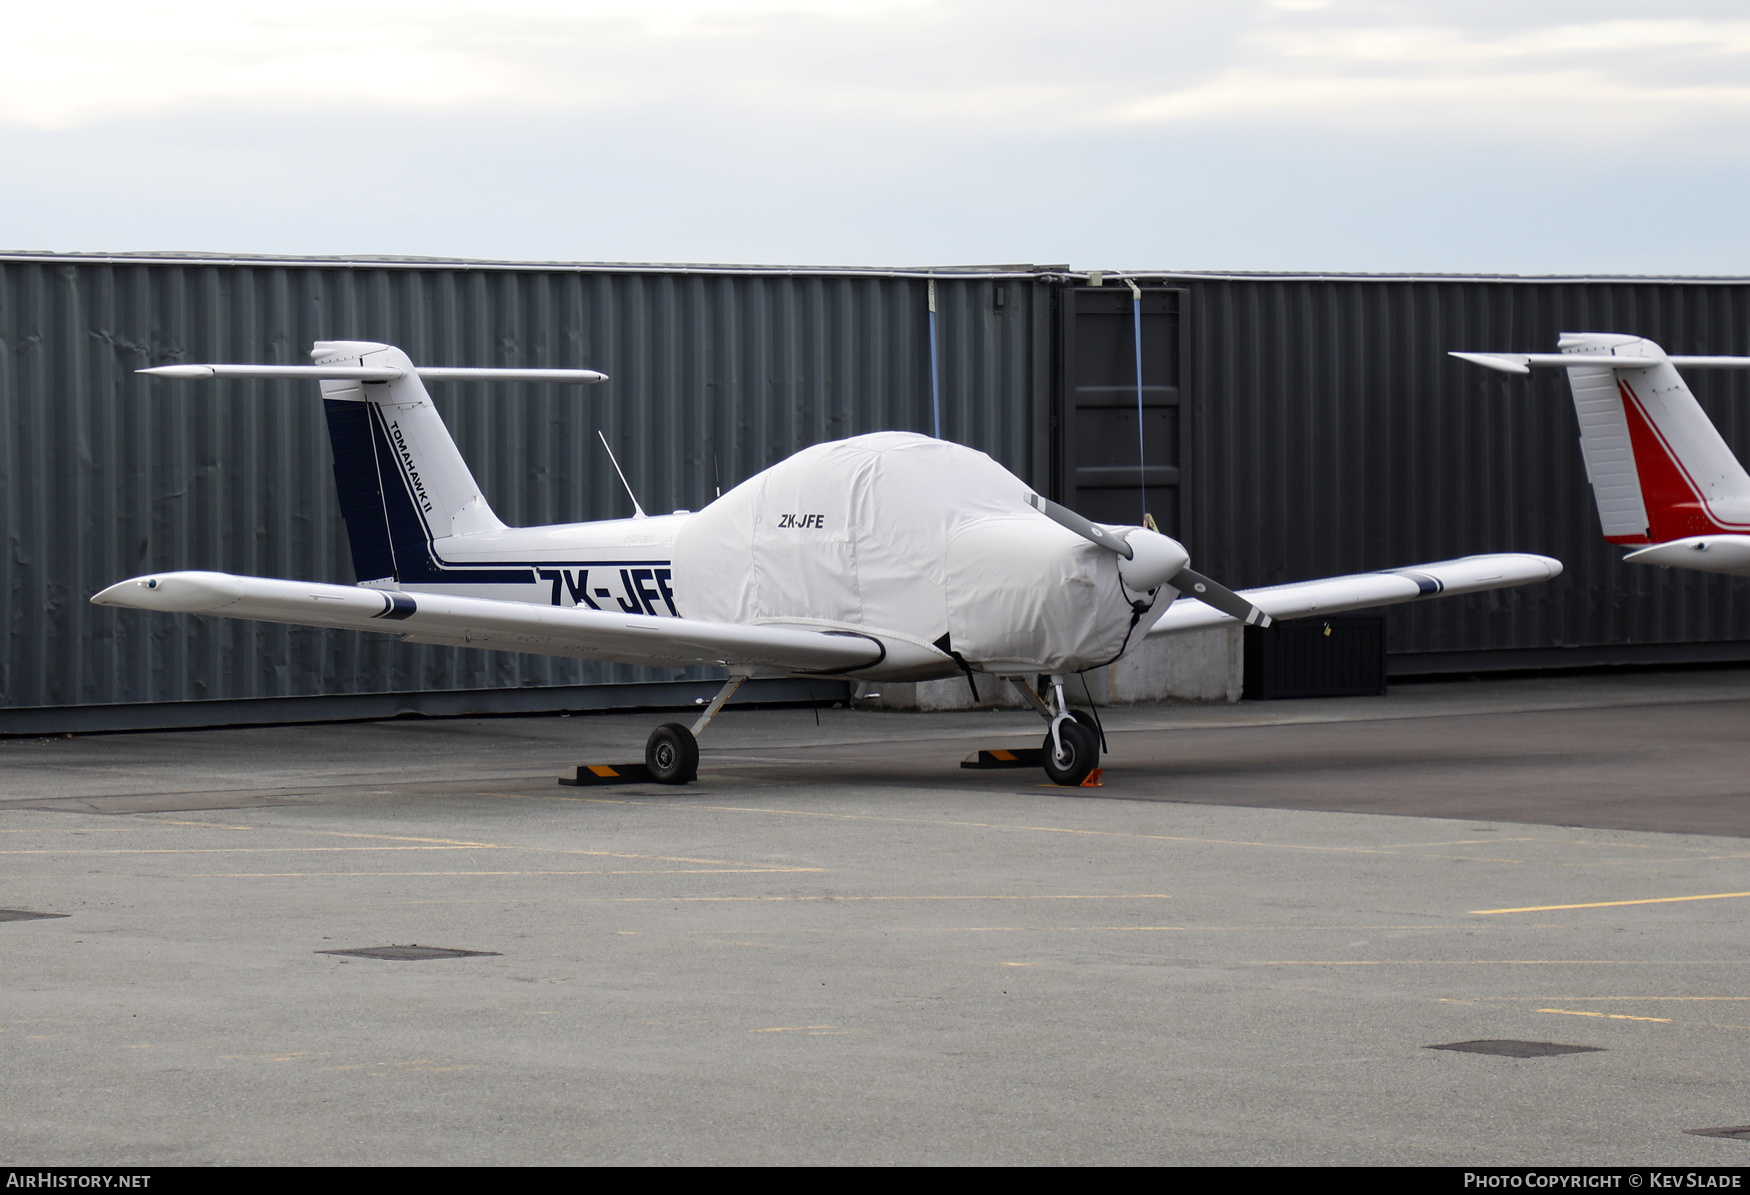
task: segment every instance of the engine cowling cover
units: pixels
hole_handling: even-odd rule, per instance
[[[1171,595],[1169,591],[1132,627],[1131,598],[1124,593],[1115,556],[1056,524],[1025,503],[1031,488],[980,451],[911,433],[881,432],[813,446],[742,483],[687,520],[677,536],[673,558],[675,589],[682,616],[729,622],[796,625],[853,630],[921,645],[938,644],[945,633],[953,652],[986,671],[1066,673],[1106,662],[1141,638]]]

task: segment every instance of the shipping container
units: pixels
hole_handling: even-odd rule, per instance
[[[345,583],[355,580],[334,492],[325,419],[313,385],[287,381],[164,382],[135,374],[142,367],[188,361],[301,362],[318,338],[396,343],[422,364],[592,368],[611,375],[604,385],[434,382],[433,395],[497,513],[512,525],[624,516],[631,506],[595,436],[606,434],[646,510],[697,509],[728,487],[809,444],[886,428],[935,433],[986,451],[1030,485],[1097,518],[1133,521],[1145,510],[1188,545],[1198,568],[1237,588],[1505,549],[1547,553],[1568,565],[1557,583],[1396,609],[1387,614],[1388,665],[1394,674],[1750,658],[1746,580],[1624,565],[1599,538],[1562,374],[1507,378],[1447,358],[1448,349],[1551,350],[1560,330],[1647,334],[1674,353],[1750,353],[1750,281],[1734,279],[1565,279],[1161,274],[1095,275],[1056,267],[884,270],[0,253],[0,518],[8,543],[0,574],[6,640],[0,655],[0,733],[500,709],[575,708],[691,699],[710,675],[397,643],[391,637],[96,608],[86,599],[115,579],[184,567]],[[1695,392],[1740,456],[1750,447],[1750,379],[1733,370],[1691,376]]]

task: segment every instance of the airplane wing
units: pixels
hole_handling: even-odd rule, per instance
[[[1563,571],[1559,560],[1538,555],[1510,553],[1482,555],[1391,570],[1238,591],[1240,595],[1276,621],[1344,612],[1441,596],[1453,596],[1553,579]],[[1234,618],[1192,598],[1180,596],[1148,633],[1162,635],[1237,622]]]
[[[186,571],[140,577],[114,584],[90,599],[96,604],[168,612],[209,614],[260,621],[399,634],[407,641],[663,666],[714,665],[756,673],[837,673],[875,665],[886,656],[881,641],[855,633],[707,622],[447,595],[402,593],[359,587]]]

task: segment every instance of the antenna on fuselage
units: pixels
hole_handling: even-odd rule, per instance
[[[598,428],[598,435],[614,466],[634,506],[635,511],[634,518],[642,519],[648,517],[637,500],[636,496],[619,465],[603,433]]]

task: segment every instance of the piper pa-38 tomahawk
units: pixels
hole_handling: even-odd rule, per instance
[[[1668,356],[1658,344],[1638,336],[1604,333],[1562,333],[1555,354],[1522,354],[1455,352],[1450,355],[1506,373],[1525,374],[1533,367],[1565,367],[1579,424],[1581,449],[1606,540],[1635,548],[1624,556],[1625,561],[1750,576],[1750,478],[1686,385],[1677,367],[1750,368],[1750,356]]]
[[[749,479],[697,512],[516,529],[497,520],[428,396],[422,379],[498,377],[585,383],[604,380],[594,371],[425,369],[390,345],[319,341],[310,366],[178,365],[140,371],[167,378],[305,378],[319,381],[327,412],[337,485],[358,581],[355,586],[176,571],[121,581],[93,597],[98,604],[336,628],[398,632],[409,641],[665,666],[715,665],[729,678],[693,726],[661,725],[647,742],[646,765],[653,780],[683,785],[697,774],[697,736],[743,680],[752,676],[824,676],[899,682],[984,674],[1010,679],[1049,726],[1043,745],[1044,770],[1058,784],[1078,784],[1097,764],[1101,741],[1064,698],[1064,676],[1107,665],[1152,636],[1237,621],[1248,625],[1542,581],[1560,573],[1558,561],[1534,555],[1491,555],[1235,593],[1190,569],[1184,546],[1145,527],[1098,525],[1044,498],[980,451],[907,432],[880,432],[813,446]]]

